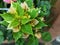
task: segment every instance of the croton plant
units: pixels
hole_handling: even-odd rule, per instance
[[[10,31],[12,33],[6,35],[13,35],[9,37],[12,37],[12,40],[14,40],[16,44],[17,45],[39,45],[39,39],[41,39],[45,41],[50,41],[51,40],[51,36],[49,32],[45,32],[43,29],[43,28],[48,26],[46,23],[45,18],[44,20],[45,15],[47,17],[48,14],[49,16],[50,12],[49,13],[51,6],[50,8],[50,4],[49,1],[39,1],[42,3],[39,4],[39,2],[36,3],[38,4],[40,5],[35,6],[37,5],[34,5],[33,0],[25,0],[22,2],[19,0],[16,1],[16,0],[15,1],[15,3],[13,0],[9,0],[11,1],[9,2],[5,0],[3,1],[10,3],[11,5],[8,11],[3,13],[4,14],[0,14],[0,16],[5,20],[1,21],[0,20],[0,24],[1,24],[7,27],[7,28],[4,29],[8,31],[6,32]],[[1,30],[3,29],[1,29],[2,27],[4,26],[0,27],[0,41],[2,42],[4,39],[3,35],[4,35]],[[3,40],[2,38],[3,36]],[[47,5],[48,5],[48,6],[47,7]],[[8,38],[8,37],[7,36],[7,38]],[[27,43],[26,44],[26,42],[27,42]]]

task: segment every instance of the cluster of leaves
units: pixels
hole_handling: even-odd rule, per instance
[[[33,2],[37,3],[35,5],[35,6],[40,8],[41,6],[41,11],[40,16],[44,16],[48,17],[50,15],[51,3],[52,2],[45,0],[40,0],[42,1],[38,0],[37,0]]]
[[[1,23],[0,21],[0,35],[1,33],[0,38],[0,44],[4,42],[4,40],[8,39],[6,40],[11,41],[13,39],[12,35],[12,31],[11,30],[7,30],[6,26],[7,26],[5,22],[3,22]]]
[[[43,16],[44,16],[48,17],[50,14],[50,12],[51,6],[49,1],[41,1],[41,3],[40,7],[42,8],[41,11],[40,15]]]
[[[7,13],[0,14],[1,17],[4,19],[3,21],[0,21],[0,24],[7,26],[7,32],[10,32],[10,34],[12,34],[11,36],[8,35],[9,37],[12,37],[13,34],[13,37],[16,43],[16,45],[24,45],[25,44],[25,38],[28,38],[28,43],[26,43],[26,45],[39,45],[38,43],[39,43],[38,39],[42,38],[44,41],[50,41],[51,40],[51,36],[49,32],[44,32],[42,33],[40,32],[40,29],[42,29],[43,27],[48,26],[44,23],[44,17],[49,14],[50,12],[49,12],[51,7],[50,7],[50,3],[48,1],[41,1],[39,6],[38,6],[38,8],[35,8],[32,0],[25,0],[25,1],[24,0],[22,1],[22,4],[20,0],[18,0],[17,2],[13,2],[13,3],[11,3],[11,6]],[[10,31],[8,31],[9,29]],[[49,5],[47,6],[47,5]],[[23,1],[24,1],[24,2]],[[25,5],[24,4],[25,4]],[[24,6],[23,5],[24,5]],[[22,6],[23,6],[23,7]],[[12,31],[12,32],[11,32]],[[21,42],[21,43],[20,42]]]

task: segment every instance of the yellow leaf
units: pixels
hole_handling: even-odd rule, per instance
[[[28,38],[30,36],[27,34],[23,34],[23,38]]]
[[[21,3],[21,7],[25,10],[29,9],[29,8],[26,2],[22,2],[24,3]]]
[[[35,33],[35,38],[36,36],[39,40],[41,37],[41,33],[39,32],[37,33]]]
[[[8,13],[15,14],[17,14],[16,9],[12,7],[10,7],[10,10],[9,8]]]
[[[39,23],[39,21],[35,19],[34,18],[31,22],[31,24],[33,27]]]
[[[22,27],[18,26],[13,28],[13,32],[19,32],[21,28]]]

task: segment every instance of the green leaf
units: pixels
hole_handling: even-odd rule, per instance
[[[25,0],[27,4],[30,8],[33,8],[33,0]]]
[[[49,32],[46,32],[42,33],[42,40],[46,41],[48,41],[46,42],[51,41],[52,38],[50,33]]]
[[[13,7],[17,9],[16,10],[19,16],[23,16],[24,15],[24,11],[21,6],[17,1],[16,3],[12,3]]]
[[[17,7],[17,12],[19,16],[23,16],[24,15],[24,11],[20,5],[20,3]]]
[[[21,0],[17,0],[19,4],[20,2],[21,4]]]
[[[25,24],[27,25],[22,25],[21,29],[22,31],[22,32],[33,35],[32,26],[29,24]]]
[[[30,16],[32,17],[30,18],[36,18],[38,15],[38,10],[39,12],[38,8],[36,9],[34,8],[28,11]]]
[[[27,18],[21,20],[22,25],[23,24],[25,24],[29,22],[31,20],[29,19],[25,19]]]
[[[19,25],[19,21],[16,19],[15,19],[7,26],[11,27],[15,27]]]
[[[16,45],[24,45],[24,41],[26,41],[22,38],[20,38],[16,43]]]
[[[13,40],[13,37],[12,30],[6,30],[6,32],[5,33],[7,34],[4,34],[7,38],[8,42],[9,41]]]
[[[4,34],[5,36],[6,30],[7,32],[6,26],[2,25],[0,25],[0,32],[1,30]]]
[[[39,42],[37,38],[36,37],[32,37],[30,36],[27,44],[25,45],[39,45]]]
[[[47,26],[44,22],[40,21],[35,27],[35,28],[39,29],[43,27]]]
[[[7,26],[9,24],[5,21],[0,21],[0,25],[1,24],[5,26]]]
[[[0,30],[0,45],[2,43],[4,39],[3,34],[2,30],[1,32]]]
[[[4,37],[2,36],[0,36],[0,44],[3,43],[4,39]]]
[[[0,16],[7,22],[10,23],[14,18],[12,14],[8,13],[5,13]]]
[[[13,33],[13,37],[15,40],[16,41],[20,38],[21,38],[23,34],[20,30],[19,32]]]
[[[2,30],[1,32],[0,30],[0,36],[4,35],[3,34]]]

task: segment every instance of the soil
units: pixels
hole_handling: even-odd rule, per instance
[[[52,10],[53,16],[55,16],[53,21],[52,19],[53,24],[51,28],[49,30],[50,34],[51,32],[52,38],[56,38],[55,37],[60,35],[60,0],[57,0],[57,1],[54,7],[53,8],[53,12]]]

